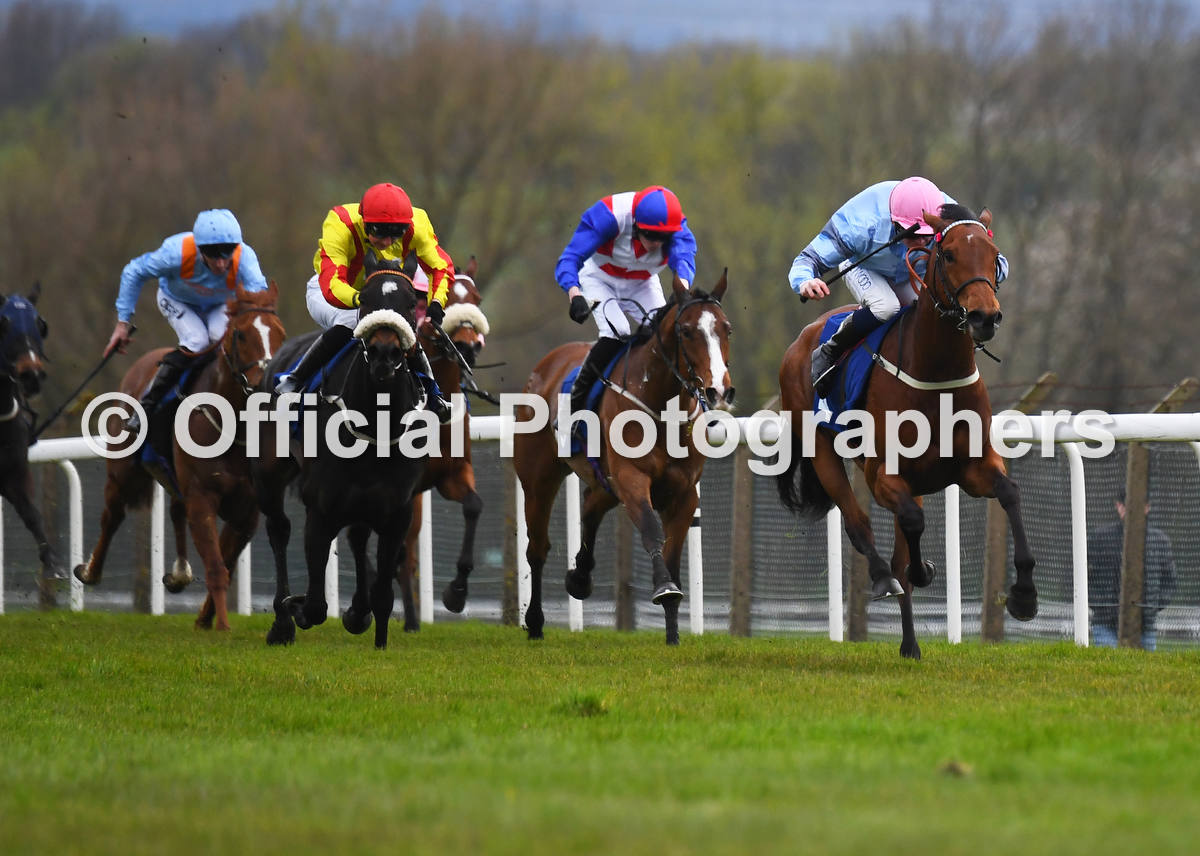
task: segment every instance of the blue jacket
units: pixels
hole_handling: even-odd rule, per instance
[[[884,181],[866,188],[839,208],[816,236],[795,259],[789,273],[789,284],[798,293],[803,283],[846,261],[857,261],[885,245],[895,237],[889,206],[890,193],[898,181]],[[905,245],[901,242],[865,262],[862,268],[878,273],[895,287],[908,283],[909,276],[905,260]],[[1008,260],[1001,254],[997,261],[997,283],[1005,279],[1008,272]],[[923,259],[920,265],[914,260],[918,273],[923,273]],[[954,199],[944,193],[945,203],[955,203]]]
[[[119,321],[128,321],[132,318],[140,292],[145,280],[157,277],[161,289],[172,298],[200,310],[206,310],[228,301],[234,294],[225,276],[214,273],[203,262],[198,253],[193,263],[191,276],[185,278],[183,270],[185,239],[191,236],[190,231],[166,237],[160,248],[137,257],[130,261],[122,271],[116,306]],[[242,243],[236,279],[247,292],[266,290],[267,283],[261,271],[257,256],[250,246]]]

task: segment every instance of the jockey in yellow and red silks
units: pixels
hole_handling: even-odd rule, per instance
[[[403,189],[387,182],[368,188],[360,202],[334,206],[325,217],[313,264],[315,272],[307,284],[306,305],[314,321],[324,330],[292,372],[282,378],[276,388],[278,392],[300,392],[313,375],[336,355],[349,340],[358,320],[359,292],[365,282],[363,270],[368,250],[381,259],[402,261],[413,255],[431,282],[427,319],[436,326],[442,322],[449,285],[454,279],[454,266],[450,256],[439,244],[427,212],[414,207]],[[449,407],[432,382],[432,375],[422,349],[416,348],[410,356],[429,393],[429,407],[443,422],[449,415]]]

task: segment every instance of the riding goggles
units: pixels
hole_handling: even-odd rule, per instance
[[[232,257],[238,245],[233,243],[216,244],[200,245],[198,248],[202,255],[214,259],[228,259]]]
[[[373,237],[388,238],[395,240],[400,238],[408,231],[408,224],[400,223],[364,223],[364,227],[367,234]]]

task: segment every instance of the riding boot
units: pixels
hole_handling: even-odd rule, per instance
[[[450,420],[452,413],[450,405],[443,396],[433,376],[432,368],[422,347],[418,345],[413,348],[408,357],[410,369],[414,372],[421,381],[426,394],[426,408],[435,415],[440,423],[445,423]]]
[[[608,364],[617,354],[624,345],[622,340],[610,337],[601,337],[592,347],[585,359],[571,389],[570,407],[572,413],[585,410],[588,394],[594,384],[601,376]]]
[[[882,323],[874,315],[869,309],[862,307],[848,315],[829,339],[813,351],[811,360],[812,378],[814,389],[818,396],[824,397],[828,394],[833,370],[842,357]]]
[[[337,355],[350,340],[353,332],[349,327],[338,324],[325,330],[312,344],[292,372],[281,376],[275,387],[275,393],[280,394],[293,392],[300,393],[315,374]]]
[[[139,400],[145,414],[147,426],[151,423],[152,418],[168,391],[175,385],[196,356],[177,348],[165,354],[159,364],[157,372],[145,394]],[[135,435],[141,431],[141,421],[136,410],[126,420],[125,427]]]

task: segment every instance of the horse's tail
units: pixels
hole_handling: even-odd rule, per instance
[[[823,515],[833,507],[833,501],[821,483],[810,457],[803,454],[801,450],[800,438],[793,432],[792,443],[792,452],[787,468],[776,476],[776,485],[781,503],[792,513],[802,516],[815,518]]]

